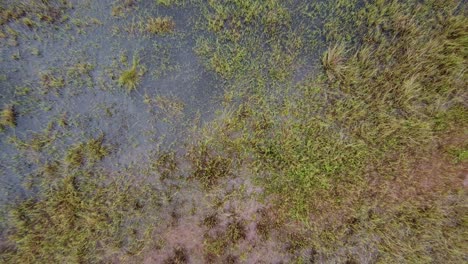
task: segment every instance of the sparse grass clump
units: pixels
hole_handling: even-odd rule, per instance
[[[216,233],[214,236],[206,235],[205,242],[204,241],[205,259],[208,261],[214,261],[214,259],[221,257],[230,246],[232,247],[238,243],[242,240],[246,238],[246,234],[245,223],[238,219],[233,219],[228,225],[224,231]]]
[[[175,23],[172,17],[159,17],[155,18],[151,18],[147,20],[146,25],[146,31],[151,34],[166,34],[171,33],[174,31],[175,27]]]
[[[94,68],[95,67],[91,64],[86,62],[82,63],[77,63],[68,69],[68,74],[74,77],[76,77],[80,75],[89,75],[90,73]]]
[[[103,144],[104,138],[101,134],[101,136],[95,139],[91,139],[87,141],[82,143],[76,144],[69,149],[65,157],[65,163],[68,167],[73,168],[79,168],[83,165],[87,164],[92,165],[101,160],[109,154],[109,147]]]
[[[15,21],[21,19],[27,27],[34,25],[33,19],[50,23],[58,22],[66,9],[71,6],[64,1],[51,0],[49,1],[13,1],[7,0],[0,3],[0,26],[10,21]]]
[[[165,260],[164,260],[163,264],[183,264],[188,263],[189,259],[188,254],[186,249],[182,247],[179,247],[175,248],[172,256]]]
[[[156,170],[159,174],[161,180],[173,178],[170,176],[175,176],[176,171],[177,173],[178,166],[176,154],[173,152],[165,152],[163,153],[162,153],[157,157],[152,165],[152,168]]]
[[[261,238],[261,239],[265,240],[269,239],[270,235],[273,230],[281,227],[282,222],[284,222],[284,219],[279,218],[283,216],[277,214],[277,210],[274,210],[274,208],[265,208],[258,211],[258,216],[256,226],[256,232]]]
[[[229,174],[232,161],[229,159],[221,155],[210,152],[209,148],[205,145],[201,145],[197,148],[193,148],[189,154],[189,158],[192,164],[193,171],[191,177],[197,180],[201,183],[203,187],[208,189],[214,186],[222,179],[226,178]]]
[[[335,45],[331,47],[324,53],[322,60],[322,65],[329,79],[333,81],[333,80],[342,78],[343,76],[344,67],[343,62],[345,54],[345,49],[344,45]]]
[[[174,5],[177,6],[184,5],[186,2],[186,0],[156,0],[156,4],[167,7],[174,6]]]
[[[211,229],[217,226],[219,222],[218,217],[216,213],[213,213],[207,216],[203,219],[203,225],[207,227],[209,229]]]
[[[63,77],[59,76],[50,72],[45,72],[47,73],[42,73],[40,76],[40,80],[42,85],[45,90],[46,93],[50,91],[58,92],[58,89],[65,87],[65,81]]]
[[[168,118],[175,119],[179,118],[183,116],[183,112],[185,108],[185,105],[183,101],[175,97],[172,97],[159,95],[154,99],[154,103],[164,115]]]
[[[137,2],[136,0],[119,0],[115,2],[115,4],[112,9],[111,12],[112,15],[117,17],[121,17],[126,15],[136,6]]]
[[[236,243],[243,239],[247,238],[246,237],[245,223],[243,221],[239,220],[234,220],[228,225],[225,236],[233,243]]]
[[[16,127],[16,115],[14,107],[12,105],[8,105],[1,110],[0,117],[0,129],[3,129],[7,127]]]

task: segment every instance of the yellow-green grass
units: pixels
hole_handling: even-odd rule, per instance
[[[175,27],[175,23],[172,17],[157,17],[155,18],[151,18],[146,21],[146,25],[145,29],[148,33],[155,34],[164,34],[171,33],[174,31]]]
[[[0,128],[3,129],[7,127],[16,127],[16,115],[14,107],[12,105],[8,105],[3,108],[0,113]]]
[[[336,0],[312,3],[293,3],[286,1],[225,0],[208,2],[201,6],[204,17],[200,24],[208,32],[197,39],[196,51],[207,67],[222,79],[228,100],[215,120],[202,127],[186,150],[186,158],[191,166],[186,172],[190,180],[200,183],[207,197],[225,186],[226,181],[235,177],[252,179],[264,192],[261,200],[269,205],[256,221],[256,231],[262,241],[271,239],[285,243],[284,253],[298,264],[321,260],[332,263],[370,262],[375,263],[460,263],[466,259],[466,193],[461,172],[466,170],[466,151],[468,115],[466,107],[466,56],[467,30],[466,5],[455,1],[380,1],[369,2]],[[152,203],[139,203],[158,200],[154,190],[142,190],[131,183],[89,169],[108,152],[102,144],[81,143],[71,147],[62,164],[50,164],[44,171],[55,172],[54,184],[44,184],[42,194],[37,198],[20,203],[12,212],[12,249],[5,258],[14,262],[37,261],[85,262],[92,259],[106,260],[139,253],[151,239],[140,234],[151,234],[151,225],[141,224],[137,230],[123,228],[121,223],[139,223],[157,215]],[[219,232],[205,235],[204,245],[205,261],[221,261],[246,237],[243,219],[235,219]],[[151,169],[168,178],[177,171],[178,157],[169,152],[155,160]],[[121,74],[119,84],[132,91],[140,81],[135,56],[132,67]],[[202,222],[210,231],[220,223],[214,212]],[[179,105],[170,104],[160,98],[156,102],[160,108],[179,109]],[[181,248],[174,251],[174,259],[187,259],[186,252]],[[314,72],[299,77],[300,69],[313,65]],[[139,242],[124,244],[136,234]],[[304,251],[314,253],[305,259]]]
[[[118,82],[119,85],[125,87],[129,93],[130,92],[136,89],[140,82],[141,78],[141,76],[143,73],[139,67],[139,60],[136,55],[135,55],[133,59],[132,66],[131,68],[123,71],[122,72],[119,77]]]
[[[10,220],[12,226],[10,240],[15,241],[14,248],[1,257],[9,263],[30,263],[59,262],[73,263],[103,261],[136,255],[143,250],[148,240],[151,236],[151,226],[146,221],[144,216],[148,210],[154,206],[154,196],[143,186],[138,187],[127,176],[113,179],[94,173],[86,173],[77,175],[66,175],[51,186],[45,186],[41,189],[41,193],[38,197],[25,200],[19,204],[11,211]]]
[[[462,183],[448,161],[432,180],[444,187],[419,193],[413,191],[412,196],[394,200],[389,198],[392,189],[424,188],[417,170],[430,159],[438,144],[449,144],[440,137],[449,131],[466,143],[466,128],[468,121],[464,99],[467,95],[465,82],[467,20],[456,1],[444,4],[439,1],[416,2],[382,1],[364,4],[353,1],[330,1],[325,4],[301,5],[308,15],[317,18],[324,14],[325,31],[307,33],[327,40],[312,42],[317,56],[322,56],[320,72],[297,83],[291,81],[294,65],[303,63],[297,55],[307,49],[305,42],[311,35],[300,35],[302,28],[279,36],[267,24],[273,11],[269,10],[273,5],[275,11],[298,12],[277,1],[254,3],[250,1],[234,1],[228,6],[211,1],[205,26],[215,35],[215,40],[201,37],[197,43],[197,53],[206,58],[206,65],[226,80],[234,95],[230,94],[233,105],[228,106],[221,119],[206,127],[206,140],[231,161],[249,166],[269,198],[278,203],[277,212],[282,213],[293,223],[302,222],[307,238],[299,250],[312,247],[319,254],[339,262],[361,258],[360,248],[371,247],[379,253],[373,258],[386,262],[413,261],[461,261],[464,257],[462,239],[457,230],[467,229],[459,212],[463,205],[446,206],[447,201],[453,199],[459,202],[463,200]],[[217,174],[217,182],[236,173]],[[212,168],[211,164],[198,162],[198,167]],[[449,239],[442,236],[443,229],[450,233]],[[340,248],[345,248],[353,253],[339,253]],[[361,239],[355,246],[350,241],[354,239]],[[291,27],[285,18],[284,27]],[[464,151],[457,155],[462,161]],[[458,222],[454,227],[447,222]],[[280,62],[289,62],[284,68]]]

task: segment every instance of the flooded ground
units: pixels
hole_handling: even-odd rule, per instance
[[[466,42],[468,9],[464,1],[412,1],[188,0],[0,0],[0,262],[5,263],[416,263],[459,263],[467,259],[465,238],[466,222],[467,141]]]
[[[53,154],[57,153],[76,142],[103,134],[105,138],[117,151],[106,159],[109,166],[124,166],[134,162],[142,162],[157,146],[166,147],[180,145],[190,125],[210,119],[219,104],[222,89],[213,74],[206,70],[193,50],[196,34],[195,23],[197,19],[194,7],[180,8],[176,10],[155,5],[149,1],[125,7],[121,14],[113,14],[112,10],[118,8],[119,3],[114,1],[73,1],[69,3],[73,8],[66,11],[60,25],[31,28],[21,24],[11,23],[11,30],[15,31],[14,43],[9,43],[14,37],[3,41],[1,49],[2,59],[0,74],[2,78],[0,104],[5,105],[14,104],[18,116],[16,128],[5,132],[2,136],[2,188],[3,199],[10,199],[22,189],[19,185],[23,179],[25,166],[29,161],[7,140],[12,137],[27,141],[53,126],[47,137],[53,138]],[[155,36],[141,30],[141,25],[147,18],[171,15],[174,19],[176,28],[174,33],[163,36]],[[131,66],[134,56],[138,59],[138,68],[142,75],[136,90],[129,92],[117,82],[118,74]],[[58,87],[51,87],[44,78],[59,80]],[[61,126],[52,123],[60,120],[68,125]]]

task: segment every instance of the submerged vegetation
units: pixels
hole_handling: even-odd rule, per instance
[[[143,102],[157,118],[143,121],[151,124],[151,130],[141,132],[157,136],[139,145],[138,138],[125,139],[122,130],[139,130],[139,122],[130,115],[122,117],[123,128],[117,129],[102,116],[112,117],[115,106],[103,106],[95,122],[111,131],[110,135],[88,128],[91,117],[80,114],[74,119],[63,113],[41,133],[10,135],[6,127],[16,127],[16,103],[1,110],[0,126],[9,141],[27,161],[18,171],[32,176],[30,193],[11,202],[1,224],[0,260],[9,263],[153,262],[161,263],[354,263],[461,263],[467,260],[466,183],[468,126],[466,69],[468,28],[467,5],[462,1],[410,0],[253,1],[249,0],[187,1],[153,0],[158,15],[140,23],[139,28],[153,36],[142,35],[157,44],[182,37],[174,33],[176,23],[194,44],[193,51],[224,92],[222,105],[210,119],[201,122],[201,113],[185,115],[191,106],[175,96],[151,93],[159,90],[144,79],[149,57],[162,55],[136,51],[131,66],[122,58],[125,69],[115,64],[120,73],[111,83],[126,88],[126,97],[142,99],[132,101],[132,105]],[[92,86],[94,78],[104,83],[106,74],[99,75],[100,66],[79,62],[68,68],[65,76],[59,69],[39,73],[39,97],[78,86],[84,78]],[[36,27],[36,20],[22,6],[1,4],[1,30],[10,37],[15,35],[8,25],[18,22],[28,28]],[[117,1],[112,12],[116,20],[139,10],[140,1]],[[174,11],[188,6],[192,13],[193,31],[186,34]],[[166,126],[172,122],[180,125],[183,137],[166,146],[157,140],[177,133]],[[63,7],[60,1],[43,1],[43,7]],[[123,158],[135,155],[135,160],[129,165],[119,164]],[[160,78],[184,79],[184,72]],[[125,140],[132,142],[132,152],[122,147]],[[19,110],[23,119],[29,109],[25,107]],[[15,93],[18,100],[32,95]]]

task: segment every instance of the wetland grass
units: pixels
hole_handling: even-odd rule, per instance
[[[11,213],[11,222],[13,226],[11,237],[12,241],[17,241],[13,250],[5,252],[1,257],[9,263],[48,262],[65,262],[69,263],[88,262],[95,262],[98,255],[101,259],[105,256],[130,256],[141,251],[145,245],[144,239],[151,230],[145,228],[141,217],[143,212],[153,206],[153,198],[145,197],[148,193],[137,187],[131,181],[115,179],[102,183],[104,175],[83,171],[75,175],[65,175],[52,186],[43,186],[39,197],[21,202]]]
[[[143,75],[143,71],[141,71],[139,63],[138,55],[134,55],[132,63],[132,67],[129,69],[122,71],[118,79],[118,83],[122,88],[122,86],[126,88],[127,92],[130,92],[136,89],[140,82],[141,76]]]
[[[48,93],[49,91],[53,91],[57,93],[59,89],[63,88],[65,85],[65,79],[61,76],[56,76],[58,75],[51,72],[45,72],[40,74],[40,80],[45,93]]]
[[[156,0],[156,4],[159,5],[167,7],[176,6],[181,6],[185,5],[188,1],[184,0]]]
[[[201,145],[196,147],[195,147],[189,152],[188,157],[192,164],[193,171],[191,177],[192,177],[201,183],[203,187],[207,189],[211,188],[217,184],[221,179],[225,179],[229,175],[232,162],[231,160],[219,154],[213,152],[205,145]]]
[[[174,31],[175,27],[175,23],[172,17],[157,17],[155,18],[151,18],[146,21],[146,25],[145,29],[147,33],[154,34],[166,34],[171,33]]]
[[[439,171],[433,181],[444,182],[445,192],[436,187],[438,193],[421,193],[388,202],[390,190],[400,189],[422,188],[416,167],[431,156],[438,143],[441,123],[450,124],[452,132],[466,130],[467,118],[460,118],[457,126],[454,122],[452,114],[456,115],[466,111],[463,101],[466,96],[466,82],[462,81],[465,69],[463,59],[467,54],[463,47],[466,36],[466,17],[455,12],[456,1],[444,7],[429,3],[379,1],[362,6],[352,1],[335,8],[340,1],[331,1],[325,5],[313,4],[303,6],[304,10],[314,10],[313,18],[329,13],[338,16],[328,16],[324,23],[331,31],[313,32],[328,40],[323,48],[321,73],[296,85],[283,82],[289,78],[274,71],[280,66],[276,61],[287,61],[286,53],[277,53],[275,61],[251,51],[265,49],[262,43],[268,43],[274,53],[275,44],[292,47],[287,50],[294,53],[294,49],[304,49],[299,45],[294,45],[292,37],[279,36],[267,25],[271,12],[264,12],[269,6],[256,7],[259,11],[247,17],[245,10],[248,1],[240,1],[226,8],[212,2],[206,25],[216,37],[213,41],[202,37],[198,41],[198,53],[206,58],[207,66],[216,71],[237,89],[245,82],[249,83],[248,95],[236,90],[243,100],[238,111],[231,111],[218,126],[219,130],[210,133],[211,144],[241,151],[241,156],[253,157],[252,168],[268,197],[278,197],[277,212],[290,221],[302,221],[308,237],[299,247],[293,246],[290,254],[296,255],[304,248],[313,247],[316,254],[326,256],[330,251],[329,261],[343,262],[349,259],[360,259],[363,255],[340,255],[338,247],[353,250],[366,244],[378,248],[378,259],[388,261],[443,261],[449,258],[454,262],[462,260],[460,238],[456,234],[458,227],[449,227],[442,224],[449,219],[440,214],[447,210],[459,210],[441,205],[448,199],[463,199],[461,195],[446,195],[446,192],[460,192],[463,183],[452,185],[445,174],[452,170],[450,163],[444,165],[445,172]],[[359,236],[362,244],[353,247],[345,242]],[[455,236],[448,240],[439,237],[442,228]],[[211,251],[220,252],[222,243],[206,245]],[[239,55],[238,44],[242,43],[242,63],[235,64]],[[416,237],[405,235],[400,232],[407,227]],[[426,19],[435,13],[439,14],[441,20]],[[335,35],[333,30],[348,32],[346,36]],[[447,253],[446,241],[455,249]],[[460,221],[460,214],[454,214],[451,220]],[[404,220],[397,215],[402,214],[412,215]],[[261,229],[269,223],[261,223],[259,232],[268,233]],[[426,208],[431,203],[431,209],[423,213],[420,208]],[[384,184],[379,187],[373,185],[374,180]],[[374,221],[385,223],[377,228]],[[257,34],[265,29],[271,34]],[[435,247],[428,251],[427,246],[434,243]],[[362,208],[366,208],[367,216],[362,215]],[[456,179],[456,173],[448,177]],[[417,227],[410,221],[418,221]],[[388,242],[376,242],[379,238]],[[350,17],[353,12],[360,16]]]
[[[85,165],[85,161],[88,164],[94,164],[102,159],[109,154],[109,147],[103,144],[104,138],[103,134],[95,139],[91,139],[87,141],[76,144],[69,149],[65,157],[64,163],[70,168],[79,168]]]
[[[232,219],[228,224],[224,232],[219,233],[219,232],[214,235],[205,234],[204,246],[206,259],[212,261],[220,257],[224,256],[225,252],[230,248],[236,245],[246,238],[246,230],[245,223],[238,219]]]
[[[224,0],[203,2],[200,8],[202,16],[197,24],[206,34],[197,35],[195,51],[208,70],[221,80],[226,100],[214,119],[196,128],[179,155],[174,151],[161,152],[147,165],[151,180],[139,182],[131,172],[108,172],[99,167],[105,156],[116,155],[101,137],[71,144],[59,159],[42,161],[35,152],[33,158],[42,162],[40,171],[50,176],[39,178],[38,195],[15,204],[9,217],[9,245],[0,258],[12,263],[47,262],[79,263],[84,262],[140,261],[148,251],[169,252],[160,260],[166,263],[194,262],[191,255],[201,254],[204,262],[222,263],[255,261],[262,257],[268,262],[279,261],[273,256],[282,256],[287,263],[463,263],[466,259],[466,177],[468,112],[466,106],[466,39],[467,33],[466,3],[454,1],[349,1],[337,0],[312,2]],[[182,243],[167,249],[165,235],[188,219],[195,220],[201,230],[202,244],[189,247]],[[130,69],[122,71],[117,82],[129,92],[137,89],[144,71],[135,55]],[[163,112],[178,114],[186,107],[178,100],[160,95],[145,96],[144,103],[157,107]],[[53,146],[52,135],[42,133],[35,144],[12,137],[11,142],[21,149],[42,151]],[[175,25],[171,18],[166,26],[160,17],[149,21],[145,31],[152,34],[172,33]],[[187,190],[204,198],[193,202],[192,216],[183,209],[177,195]],[[60,88],[53,79],[61,76],[52,74],[41,82],[45,88]],[[181,1],[160,0],[157,5],[175,8]],[[76,67],[76,77],[89,74],[88,67]],[[258,209],[242,205],[243,199],[263,205]],[[124,10],[138,6],[120,1]],[[238,182],[253,181],[250,189]],[[162,218],[164,230],[157,230]],[[268,253],[260,256],[259,248]],[[164,200],[159,196],[170,193]]]
[[[14,107],[15,106],[9,105],[3,108],[0,113],[0,129],[4,129],[7,127],[12,127],[12,128],[16,127],[16,115]]]

